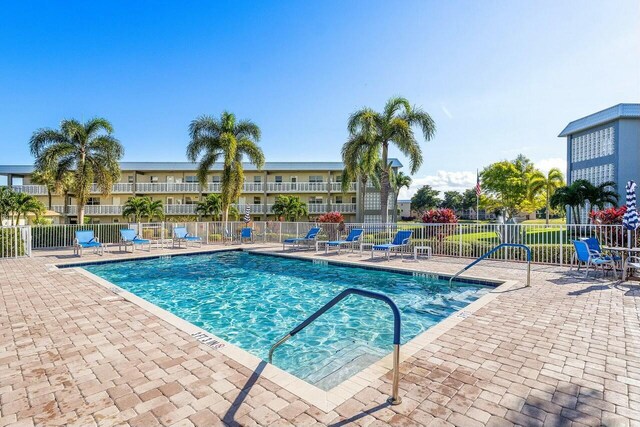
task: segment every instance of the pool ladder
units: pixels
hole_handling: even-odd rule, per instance
[[[304,321],[297,326],[273,345],[269,352],[269,363],[272,363],[273,354],[277,347],[281,345],[298,333],[343,299],[352,294],[379,300],[384,302],[391,308],[394,318],[394,335],[393,342],[394,346],[393,357],[393,371],[392,396],[386,400],[390,405],[397,405],[401,403],[401,399],[398,394],[399,390],[400,333],[401,329],[401,320],[399,310],[394,302],[387,296],[382,294],[364,290],[352,288],[348,288],[339,294]]]
[[[521,244],[504,243],[495,247],[475,260],[471,263],[466,266],[455,274],[449,279],[449,284],[451,285],[453,280],[466,271],[484,259],[501,249],[507,247],[517,247],[521,248],[525,250],[527,254],[527,272],[526,287],[530,286],[531,264],[531,251],[529,247],[525,245]]]

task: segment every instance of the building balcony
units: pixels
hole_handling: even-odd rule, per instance
[[[333,192],[342,192],[341,183],[313,182],[267,182],[267,192],[272,193],[326,193],[330,191]],[[350,183],[349,192],[355,192],[356,188],[356,183]]]

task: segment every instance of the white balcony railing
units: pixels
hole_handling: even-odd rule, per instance
[[[14,191],[31,195],[48,195],[47,187],[43,185],[13,185],[12,188]]]
[[[165,214],[170,215],[194,215],[196,206],[195,204],[176,204],[172,205],[165,205],[164,208]]]
[[[116,183],[112,185],[112,188],[111,193],[132,193],[133,191],[133,184],[129,183]],[[98,184],[92,184],[90,191],[92,194],[102,193],[101,189],[96,185]]]
[[[342,192],[341,183],[333,182],[335,183],[319,182],[298,182],[294,183],[290,182],[284,182],[280,183],[272,182],[267,182],[267,192],[276,193],[283,193],[310,192],[325,193],[329,191],[329,189],[333,192]],[[350,192],[354,192],[356,188],[356,183],[350,183],[349,190]]]
[[[136,183],[136,192],[144,194],[149,193],[199,193],[201,188],[199,183]]]
[[[331,211],[343,213],[355,213],[356,211],[356,204],[352,203],[337,203],[331,205]]]
[[[67,214],[70,215],[76,215],[77,213],[77,206],[75,205],[68,205],[67,208]],[[52,205],[52,210],[58,213],[63,214],[64,214],[64,205]]]
[[[260,204],[238,204],[236,206],[239,212],[240,216],[244,215],[246,211],[246,208],[249,207],[250,209],[250,213],[255,214],[262,214],[264,211],[264,205]]]

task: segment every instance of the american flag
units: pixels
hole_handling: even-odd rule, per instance
[[[476,193],[477,197],[480,197],[481,193],[482,193],[480,181],[479,175],[477,172],[477,180],[475,188]]]

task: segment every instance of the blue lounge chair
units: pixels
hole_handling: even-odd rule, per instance
[[[361,238],[363,234],[363,229],[352,229],[347,237],[343,240],[329,241],[325,242],[325,254],[327,254],[330,247],[337,247],[339,254],[342,246],[350,246],[353,253],[355,246],[361,244]]]
[[[585,277],[588,277],[590,266],[594,266],[596,272],[599,266],[605,275],[604,267],[608,265],[612,270],[616,279],[617,279],[616,266],[615,261],[610,257],[604,257],[591,252],[587,243],[587,242],[580,240],[574,240],[573,243],[575,250],[575,258],[577,261],[579,271],[582,263],[586,265],[586,272]]]
[[[622,257],[618,255],[609,255],[605,254],[601,247],[598,239],[594,237],[589,238],[581,239],[583,241],[587,244],[591,253],[600,257],[613,259],[616,263],[621,261]]]
[[[304,238],[291,238],[283,240],[283,250],[285,250],[286,245],[290,245],[294,248],[298,248],[302,244],[309,245],[313,242],[315,242],[321,229],[320,227],[312,227],[308,232]]]
[[[126,251],[127,246],[131,246],[134,253],[136,246],[140,246],[144,249],[144,245],[148,245],[148,251],[152,250],[151,249],[151,241],[147,239],[142,239],[138,237],[136,231],[133,229],[121,229],[120,231],[121,239],[119,245],[119,251],[124,245]]]
[[[413,231],[411,230],[402,230],[397,232],[392,242],[388,244],[381,244],[372,246],[371,255],[373,259],[375,251],[384,251],[389,261],[390,257],[390,253],[393,251],[398,252],[403,250],[409,247],[410,241]]]
[[[74,240],[74,255],[82,256],[83,249],[88,248],[92,248],[94,253],[101,255],[105,254],[104,253],[104,245],[99,242],[98,238],[94,236],[94,230],[79,230],[75,232],[76,236]]]
[[[174,227],[173,232],[173,248],[178,242],[178,247],[181,247],[181,243],[185,241],[185,247],[188,247],[188,242],[196,243],[202,246],[202,238],[197,236],[193,236],[188,233],[186,227]]]
[[[241,244],[244,240],[248,240],[251,243],[253,243],[253,233],[252,228],[248,227],[246,227],[241,229],[240,242]]]

